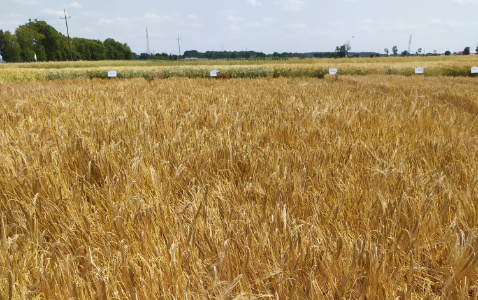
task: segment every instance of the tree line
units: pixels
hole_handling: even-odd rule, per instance
[[[183,56],[181,58],[189,59],[193,58],[202,59],[246,59],[269,60],[282,60],[292,58],[329,58],[344,57],[339,54],[335,52],[307,52],[303,53],[291,52],[275,52],[271,54],[266,54],[262,52],[250,51],[212,51],[200,52],[196,50],[189,50],[184,52]],[[360,54],[353,54],[358,56]]]
[[[418,56],[422,55],[427,56],[436,56],[440,54],[436,51],[438,50],[433,50],[433,52],[425,53],[422,54],[423,49],[422,48],[418,48],[415,53],[415,54],[410,53],[406,50],[402,51],[400,55],[403,56],[415,55]],[[470,47],[465,47],[463,51],[457,52],[452,53],[451,51],[447,50],[443,53],[445,56],[454,55],[469,55],[471,54],[470,49]],[[392,51],[394,56],[397,56],[399,51],[398,50],[397,46],[396,45],[392,47]],[[387,56],[389,55],[389,49],[385,47],[384,51]],[[478,54],[478,45],[476,49],[476,54]]]
[[[20,26],[13,32],[0,30],[0,54],[5,62],[62,61],[70,60],[70,48],[68,44],[68,38],[44,21],[32,20],[30,19],[28,23]],[[131,60],[135,57],[129,46],[109,38],[104,41],[81,38],[71,38],[71,59],[76,60]]]

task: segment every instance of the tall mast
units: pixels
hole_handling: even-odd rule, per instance
[[[411,47],[412,38],[412,34],[410,34],[410,37],[408,47],[408,55],[410,55]]]
[[[178,39],[177,37],[179,51],[178,54],[178,59],[181,55],[180,44],[180,40],[181,40],[178,34]]]
[[[146,50],[147,58],[150,54],[149,39],[147,27],[146,28]]]

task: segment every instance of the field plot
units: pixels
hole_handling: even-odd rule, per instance
[[[478,55],[468,56],[430,57],[395,57],[369,58],[317,59],[292,59],[284,61],[248,60],[240,60],[172,61],[106,61],[90,62],[86,61],[72,62],[13,63],[5,64],[0,64],[0,83],[17,82],[34,82],[48,80],[60,80],[80,78],[98,79],[108,79],[108,70],[117,70],[117,77],[122,79],[141,78],[149,80],[160,78],[182,77],[193,78],[205,78],[210,77],[210,70],[217,69],[228,72],[231,78],[285,77],[292,78],[308,77],[313,78],[324,78],[330,67],[338,68],[338,75],[392,75],[415,76],[415,66],[425,67],[424,76],[478,77],[478,74],[471,74],[471,67],[478,66]]]
[[[478,271],[478,97],[475,78],[370,76],[329,78],[273,78],[214,80],[203,78],[136,79],[126,80],[81,79],[27,83],[0,83],[0,299],[128,298],[133,299],[312,299],[358,298],[377,299],[406,298],[477,298]]]

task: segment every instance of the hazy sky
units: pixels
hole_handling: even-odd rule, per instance
[[[103,40],[110,37],[128,44],[135,53],[146,52],[146,28],[148,28],[150,51],[178,54],[177,36],[180,37],[181,52],[188,50],[204,51],[209,50],[252,50],[268,53],[277,52],[301,52],[334,51],[335,47],[349,41],[353,51],[382,51],[397,45],[400,52],[408,49],[409,37],[413,35],[411,48],[412,52],[422,47],[427,53],[436,50],[440,53],[449,50],[453,52],[462,50],[469,45],[474,53],[478,42],[478,0],[404,0],[394,1],[372,0],[206,0],[147,1],[143,0],[81,0],[73,1],[51,0],[0,0],[0,29],[13,31],[30,19],[43,20],[66,35],[65,21],[60,18],[65,7],[67,12],[70,36]]]

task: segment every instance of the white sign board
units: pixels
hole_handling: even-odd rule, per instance
[[[329,74],[332,75],[336,75],[338,71],[338,69],[336,68],[329,68]]]
[[[418,74],[423,74],[424,72],[424,67],[415,67],[415,73]]]
[[[112,71],[108,71],[108,77],[117,77],[117,71],[115,70],[110,70]]]
[[[217,72],[218,74],[219,70],[210,70],[210,76],[213,77],[217,77]]]
[[[474,73],[478,73],[478,67],[471,67],[471,73],[476,74]]]

